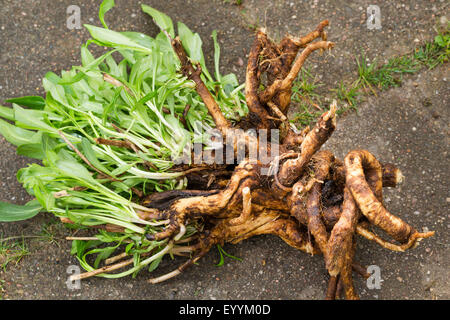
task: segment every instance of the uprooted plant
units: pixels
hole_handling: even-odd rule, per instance
[[[81,48],[82,64],[59,76],[51,72],[43,79],[47,98],[29,97],[11,99],[14,108],[0,107],[0,116],[16,124],[0,121],[0,131],[7,140],[18,146],[18,153],[42,160],[43,166],[35,164],[20,170],[17,178],[36,199],[22,207],[2,204],[2,221],[26,219],[42,211],[51,212],[73,228],[97,228],[99,233],[94,239],[73,241],[73,251],[86,271],[77,278],[96,276],[115,278],[136,273],[144,267],[154,270],[165,255],[186,255],[190,258],[172,272],[149,281],[157,283],[178,275],[205,255],[213,246],[234,243],[262,234],[275,234],[291,246],[310,254],[322,254],[330,277],[326,298],[335,299],[343,288],[347,299],[358,298],[353,286],[352,269],[366,276],[364,269],[353,261],[357,234],[390,250],[401,251],[414,247],[420,240],[432,236],[433,232],[420,232],[383,207],[382,187],[396,187],[403,179],[400,170],[390,163],[381,163],[367,150],[350,151],[342,162],[321,147],[335,130],[337,105],[334,101],[312,129],[297,130],[287,119],[293,84],[307,57],[315,51],[329,51],[334,45],[326,36],[327,19],[320,23],[315,30],[303,37],[285,36],[278,45],[260,28],[249,53],[244,94],[233,73],[222,77],[219,71],[220,49],[214,32],[215,56],[215,80],[206,68],[199,36],[179,22],[177,38],[170,18],[145,4],[142,9],[151,15],[162,31],[154,38],[135,32],[115,32],[108,29],[103,16],[112,6],[109,1],[103,1],[99,16],[105,28],[86,26],[93,38]],[[88,48],[90,42],[113,49],[95,59]],[[373,231],[373,227],[380,228],[397,242],[384,240]],[[203,129],[216,131],[198,139],[198,131]],[[254,157],[252,150],[268,156],[262,160]],[[111,54],[120,54],[123,58],[118,64]],[[120,274],[112,272],[127,266],[133,266]],[[219,162],[225,149],[228,162]],[[93,266],[88,262],[91,255],[97,255]],[[263,132],[271,142],[264,143]]]

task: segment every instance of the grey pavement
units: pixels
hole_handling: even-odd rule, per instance
[[[359,109],[358,113],[351,113],[339,119],[337,130],[325,147],[342,159],[348,151],[358,148],[369,149],[378,159],[398,164],[407,179],[398,189],[385,189],[385,200],[387,208],[418,229],[425,227],[436,232],[435,238],[423,240],[417,248],[404,253],[391,252],[360,238],[356,258],[362,264],[379,266],[383,281],[380,289],[368,289],[363,279],[355,275],[355,284],[362,299],[449,299],[449,186],[449,73],[447,64],[430,71],[424,70],[409,78],[402,86],[369,98]],[[222,51],[222,72],[235,72],[243,82],[246,56],[251,45],[253,32],[249,27],[255,25],[266,27],[274,39],[278,39],[286,32],[302,34],[312,30],[323,19],[330,19],[329,39],[338,43],[330,56],[312,55],[306,65],[322,82],[324,92],[335,87],[340,80],[357,78],[355,58],[363,48],[369,59],[385,60],[392,56],[409,52],[435,35],[434,25],[448,15],[448,4],[444,1],[403,1],[399,2],[365,1],[294,1],[244,0],[242,7],[223,1],[133,1],[116,0],[117,7],[107,14],[106,19],[111,28],[120,31],[133,30],[155,35],[157,30],[150,18],[140,11],[140,3],[146,3],[168,14],[175,21],[182,21],[202,36],[207,60],[212,67],[213,58],[212,31],[217,28]],[[83,281],[80,290],[70,291],[66,287],[67,266],[79,264],[70,253],[70,243],[62,239],[69,233],[50,214],[42,214],[28,221],[0,225],[0,234],[4,237],[39,234],[45,224],[59,240],[54,242],[26,239],[31,253],[16,265],[10,264],[1,274],[5,299],[297,299],[323,299],[328,278],[320,256],[311,257],[288,246],[281,240],[272,236],[259,236],[235,245],[225,245],[225,250],[244,261],[227,260],[223,267],[215,267],[220,257],[214,249],[196,265],[175,279],[158,285],[150,285],[145,281],[151,276],[143,271],[134,279],[130,277],[117,280],[94,278]],[[47,71],[60,72],[80,63],[78,47],[88,39],[87,31],[66,29],[67,7],[73,4],[80,5],[82,22],[99,25],[97,16],[99,1],[76,0],[72,1],[32,1],[25,6],[21,0],[6,0],[0,7],[0,101],[10,97],[44,93],[40,81]],[[13,147],[0,137],[0,200],[23,203],[30,198],[15,179],[16,171],[32,161],[16,155]],[[375,3],[381,7],[382,30],[368,30],[365,23],[367,6]],[[184,260],[177,258],[163,262],[157,272],[161,274],[170,271]]]

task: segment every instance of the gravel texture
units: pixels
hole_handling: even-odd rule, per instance
[[[403,86],[372,97],[359,108],[359,112],[340,118],[337,130],[326,146],[342,158],[348,151],[358,148],[369,149],[378,159],[398,164],[407,180],[400,188],[384,191],[387,208],[420,230],[423,226],[436,231],[435,237],[422,241],[419,247],[405,253],[390,252],[362,239],[358,243],[356,259],[363,265],[379,265],[383,281],[380,289],[369,290],[364,280],[355,274],[355,283],[362,299],[449,299],[449,192],[449,71],[447,64],[430,71],[423,71],[407,79]],[[0,296],[9,299],[323,299],[328,278],[320,256],[311,257],[286,245],[282,240],[271,236],[258,236],[237,245],[225,245],[224,250],[243,259],[242,263],[228,259],[223,267],[215,267],[219,259],[218,251],[213,250],[196,265],[175,279],[158,285],[150,285],[146,281],[150,276],[143,271],[134,280],[130,277],[117,280],[95,278],[82,281],[80,290],[68,290],[66,283],[68,266],[78,264],[76,258],[70,255],[70,242],[63,240],[68,233],[50,214],[42,214],[28,221],[5,224],[0,223],[0,234],[4,237],[39,234],[46,225],[57,241],[25,240],[31,253],[16,265],[12,264],[0,272]],[[164,12],[175,21],[182,21],[202,37],[207,60],[212,70],[213,56],[212,30],[217,29],[222,53],[222,72],[235,72],[243,82],[247,56],[252,40],[252,26],[266,27],[272,37],[278,39],[287,32],[300,35],[312,30],[323,19],[330,19],[329,39],[337,44],[331,55],[312,55],[306,65],[320,80],[325,91],[335,87],[339,81],[356,78],[356,57],[364,50],[369,58],[384,61],[393,56],[409,52],[435,34],[434,25],[448,15],[448,4],[444,1],[312,1],[244,0],[241,6],[232,5],[233,1],[183,0],[161,1],[148,0],[144,2]],[[80,63],[79,46],[89,38],[86,30],[70,30],[66,28],[67,7],[74,4],[80,6],[82,23],[100,25],[97,15],[100,1],[77,0],[49,1],[32,1],[6,0],[0,7],[0,101],[17,96],[43,94],[41,80],[47,71],[60,72]],[[15,154],[15,148],[0,137],[0,200],[23,204],[30,198],[16,181],[16,171],[33,161]],[[117,6],[105,16],[111,29],[122,31],[133,30],[155,35],[157,30],[151,19],[140,11],[140,1],[116,0]],[[379,4],[382,22],[382,30],[368,30],[366,24],[366,9],[369,4]],[[157,272],[161,274],[170,271],[183,260],[164,261]]]

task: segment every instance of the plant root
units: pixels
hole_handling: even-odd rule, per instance
[[[176,168],[185,172],[189,187],[195,184],[196,190],[175,190],[156,193],[144,199],[139,203],[149,209],[138,212],[140,219],[164,221],[166,226],[159,232],[146,235],[149,240],[169,240],[171,254],[185,255],[190,254],[190,258],[172,272],[149,280],[150,283],[158,283],[175,277],[197,262],[215,245],[234,244],[254,236],[269,234],[279,237],[292,247],[311,255],[322,254],[329,277],[326,299],[339,298],[343,292],[346,299],[359,299],[353,284],[352,270],[356,271],[364,277],[368,276],[366,270],[353,261],[356,247],[356,234],[375,242],[388,250],[403,251],[415,247],[420,240],[432,236],[434,232],[419,232],[383,206],[383,187],[394,187],[403,181],[403,176],[395,164],[381,163],[367,150],[351,150],[342,161],[334,157],[331,151],[319,150],[336,128],[337,102],[333,101],[328,110],[321,115],[313,128],[306,127],[301,132],[290,124],[287,116],[289,109],[293,83],[309,55],[317,50],[333,49],[334,43],[328,41],[324,28],[330,23],[324,19],[314,31],[303,37],[286,36],[278,45],[269,39],[264,29],[258,30],[249,55],[246,71],[245,97],[249,110],[249,116],[232,126],[222,113],[216,101],[201,79],[200,65],[194,67],[185,52],[179,38],[170,39],[173,48],[181,63],[181,73],[195,83],[196,91],[202,99],[217,128],[231,143],[236,161],[234,165],[218,166],[211,164]],[[261,148],[258,138],[242,132],[241,128],[264,129],[280,129],[281,143],[277,145],[281,153],[270,158],[269,165],[253,160],[246,153],[244,159],[238,159],[237,152],[242,143],[245,147]],[[200,220],[203,226],[194,238],[184,239],[187,224]],[[98,140],[97,143],[130,149],[137,147],[126,141],[112,140]],[[369,227],[379,227],[399,244],[380,239]],[[97,274],[107,272],[132,262],[126,260],[91,272]],[[109,259],[110,264],[127,257],[123,254]],[[265,151],[270,151],[275,146],[268,144]],[[269,175],[262,175],[262,169],[268,169]],[[189,241],[196,242],[192,245],[180,246]]]

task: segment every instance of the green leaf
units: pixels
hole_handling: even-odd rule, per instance
[[[242,259],[231,255],[226,252],[225,252],[223,248],[219,246],[221,251],[222,251],[224,255],[230,258],[238,261],[242,261]]]
[[[81,50],[81,55],[82,65],[85,67],[96,59],[94,57],[92,54],[89,50],[87,46],[88,45],[82,45]]]
[[[97,184],[97,183],[86,168],[78,162],[66,159],[64,160],[57,160],[55,164],[62,171],[69,176],[73,177],[80,180],[82,179],[92,184]]]
[[[44,79],[46,79],[50,81],[54,84],[56,85],[61,79],[59,76],[52,72],[47,72],[45,76],[44,75]]]
[[[212,78],[209,73],[206,67],[204,56],[202,50],[202,41],[200,35],[197,33],[193,33],[186,25],[181,22],[178,22],[178,31],[181,42],[188,55],[190,59],[194,61],[200,63],[201,67],[202,67],[202,71],[207,78],[212,81]]]
[[[42,133],[28,130],[17,127],[7,122],[0,119],[0,134],[9,142],[17,146],[25,144],[29,144],[38,143],[41,141],[41,137]]]
[[[98,253],[99,252],[94,263],[94,268],[98,268],[99,265],[101,261],[106,259],[116,250],[117,246],[112,246],[114,247],[108,247],[100,249],[98,249]]]
[[[111,175],[116,176],[122,174],[122,173],[127,171],[132,168],[135,164],[136,163],[131,163],[131,164],[120,166],[116,169],[112,171]]]
[[[133,111],[137,108],[141,106],[148,101],[156,96],[158,92],[157,91],[153,91],[146,95],[137,102],[131,111]]]
[[[44,159],[44,153],[42,148],[42,144],[38,143],[36,144],[24,144],[17,147],[17,154],[22,155],[27,157],[41,160]]]
[[[217,31],[213,29],[212,36],[214,44],[214,54],[215,72],[215,76],[217,81],[221,82],[221,76],[219,71],[220,53],[220,48],[219,44],[217,40]]]
[[[101,242],[102,241],[94,240],[85,241],[81,240],[73,240],[72,245],[71,254],[76,254],[78,258],[82,257],[85,251],[100,244]]]
[[[224,259],[220,245],[217,245],[218,250],[220,255],[220,259],[219,263],[214,266],[216,266],[221,267],[219,266],[223,266],[224,262]]]
[[[14,110],[12,108],[6,107],[0,105],[0,117],[4,118],[8,120],[14,121]]]
[[[39,111],[31,110],[22,108],[16,105],[15,104],[14,109],[16,121],[22,125],[30,129],[40,130],[45,131],[52,133],[56,133],[57,130],[46,123],[41,119],[44,119],[44,114]],[[52,115],[48,113],[49,117]]]
[[[115,90],[114,96],[109,105],[107,105],[104,109],[102,117],[103,125],[106,125],[107,120],[113,110],[113,109],[116,105],[116,102],[119,97],[121,92],[123,88],[123,86],[113,89]]]
[[[110,174],[109,170],[104,166],[102,165],[95,154],[94,150],[93,149],[89,140],[83,137],[81,142],[83,153],[92,165],[103,172]]]
[[[202,63],[204,61],[203,54],[201,47],[202,47],[202,41],[200,37],[197,33],[194,34],[186,25],[181,22],[178,22],[178,30],[180,39],[186,51],[189,56],[193,61]]]
[[[135,32],[128,31],[124,32],[121,32],[121,34],[126,36],[127,37],[131,40],[147,48],[151,49],[154,39],[149,36],[139,32]]]
[[[58,85],[69,85],[77,82],[84,78],[86,75],[84,72],[80,71],[76,74],[76,75],[67,79],[61,79],[58,83]]]
[[[107,29],[108,29],[107,25],[104,20],[104,16],[106,13],[108,11],[114,7],[115,5],[114,0],[105,0],[101,3],[99,11],[99,18],[103,26]]]
[[[23,97],[13,98],[6,100],[6,102],[11,103],[15,103],[19,105],[29,107],[27,108],[42,110],[45,106],[45,101],[42,97],[38,96],[25,96]]]
[[[64,88],[60,85],[58,85],[58,83],[63,80],[59,77],[55,78],[52,76],[47,77],[48,74],[44,77],[43,82],[43,86],[47,93],[47,94],[50,93],[53,99],[65,106],[67,105],[67,101]]]
[[[205,58],[203,57],[202,44],[202,39],[201,39],[199,34],[195,33],[192,39],[190,51],[190,57],[192,60],[200,62],[202,65],[202,69],[205,65]]]
[[[219,245],[217,245],[218,250],[220,255],[220,260],[218,264],[215,265],[218,266],[222,266],[224,263],[224,255],[230,258],[235,260],[242,261],[242,259],[231,255],[225,252],[223,248]]]
[[[37,200],[32,200],[26,204],[22,206],[23,205],[17,205],[4,202],[0,202],[0,222],[9,222],[25,220],[29,219],[33,217],[39,213],[43,208]]]
[[[103,45],[109,47],[117,47],[121,48],[134,50],[142,52],[147,54],[151,54],[151,50],[145,47],[140,45],[132,40],[128,37],[118,32],[90,25],[85,24],[84,26],[87,28],[93,38],[98,41]]]
[[[164,30],[168,32],[173,39],[175,36],[173,24],[171,19],[165,14],[147,5],[143,4],[142,6],[142,10],[153,18],[155,22],[161,30]]]
[[[155,270],[159,265],[162,260],[163,256],[162,256],[157,259],[153,261],[152,262],[149,267],[148,271],[151,272]]]
[[[129,243],[126,247],[125,252],[128,254],[135,244],[132,242],[133,243]]]

